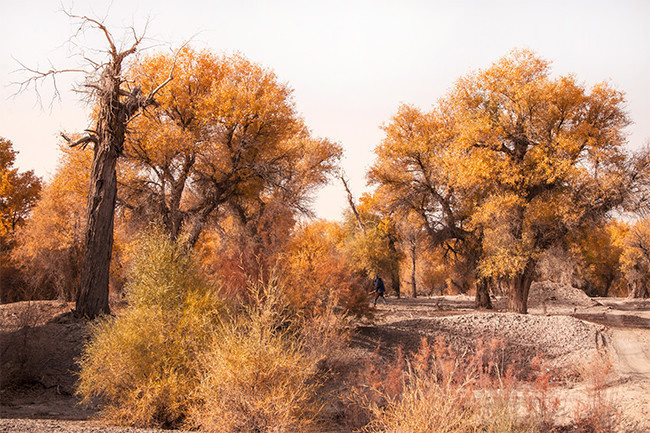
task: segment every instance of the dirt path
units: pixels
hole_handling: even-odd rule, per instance
[[[606,310],[597,315],[593,315],[584,319],[603,324],[608,328],[609,341],[608,348],[612,363],[614,375],[607,389],[610,398],[616,402],[621,411],[622,423],[629,427],[627,431],[650,432],[650,303],[646,301],[623,300],[618,299],[604,302]]]
[[[604,314],[609,319],[612,347],[617,361],[616,363],[619,375],[639,380],[650,382],[650,330],[644,329],[625,327],[623,319],[620,314]]]

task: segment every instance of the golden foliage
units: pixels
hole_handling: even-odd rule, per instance
[[[326,181],[327,175],[335,169],[341,156],[340,146],[328,140],[313,138],[296,111],[290,87],[281,82],[273,72],[239,55],[218,56],[210,52],[185,48],[175,60],[177,73],[173,81],[160,92],[158,109],[134,121],[136,133],[131,135],[125,151],[141,172],[140,178],[129,185],[131,202],[144,213],[153,212],[162,218],[173,237],[185,230],[195,242],[207,218],[228,204],[237,206],[246,217],[255,212],[260,202],[265,204],[277,198],[289,209],[305,211],[313,190]],[[144,88],[154,86],[173,59],[165,55],[156,55],[142,61],[134,70],[134,79]],[[147,210],[152,198],[157,207]]]
[[[624,238],[622,242],[623,252],[621,258],[621,268],[630,289],[630,296],[641,298],[646,298],[650,297],[650,285],[647,280],[650,275],[650,219],[646,218],[635,223]]]
[[[207,284],[198,270],[197,263],[192,254],[157,228],[136,242],[138,256],[134,259],[126,294],[128,306],[114,317],[106,317],[95,323],[82,358],[78,392],[85,403],[101,401],[103,417],[110,422],[134,426],[200,428],[208,431],[231,432],[267,431],[302,431],[315,425],[320,410],[325,401],[318,395],[325,372],[319,367],[331,351],[342,345],[346,337],[339,319],[330,309],[313,321],[296,314],[285,295],[287,291],[274,281],[267,284],[249,285],[251,303],[227,307],[218,290]]]
[[[13,150],[12,142],[0,136],[0,254],[13,246],[15,232],[24,222],[38,198],[41,190],[41,180],[31,171],[19,173],[18,169],[13,167],[17,151]]]
[[[116,423],[137,426],[178,426],[185,420],[196,399],[195,390],[200,381],[196,358],[210,346],[221,313],[223,309],[214,289],[200,279],[192,259],[186,251],[155,230],[152,234],[137,241],[138,255],[132,268],[126,295],[128,305],[118,316],[102,318],[94,324],[80,364],[81,368],[77,391],[85,403],[101,400],[104,418]]]
[[[573,231],[587,224],[603,220],[611,210],[624,205],[636,176],[631,172],[630,158],[624,148],[625,138],[623,128],[630,123],[624,109],[624,95],[605,82],[588,89],[572,76],[552,77],[549,62],[528,50],[514,50],[487,69],[479,70],[459,79],[453,89],[427,114],[411,106],[402,106],[385,129],[386,137],[376,150],[378,159],[371,169],[370,178],[388,198],[390,208],[404,213],[409,209],[420,215],[434,245],[443,245],[450,240],[457,240],[477,266],[477,275],[486,278],[509,278],[515,280],[511,309],[526,312],[525,297],[537,262],[544,251]]]
[[[351,260],[346,255],[343,243],[346,235],[341,226],[335,223],[320,220],[307,224],[302,224],[295,228],[282,261],[284,286],[288,291],[287,296],[292,305],[312,315],[321,314],[333,305],[343,309],[345,313],[357,315],[366,314],[368,309],[367,283],[362,274],[356,271]]]

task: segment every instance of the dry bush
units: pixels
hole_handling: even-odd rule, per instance
[[[271,283],[255,288],[254,302],[231,321],[222,325],[209,350],[200,356],[201,380],[196,395],[200,401],[191,417],[190,426],[216,432],[302,432],[315,427],[319,413],[325,402],[318,395],[323,383],[323,370],[321,365],[329,349],[342,342],[335,331],[339,325],[330,316],[319,324],[306,323],[291,313],[292,309],[278,284]]]
[[[128,305],[117,317],[106,317],[93,324],[92,335],[80,362],[81,369],[77,391],[85,403],[101,401],[104,418],[112,422],[137,426],[177,426],[183,422],[195,400],[195,390],[200,380],[197,364],[198,356],[209,348],[221,309],[221,304],[214,289],[201,279],[190,255],[159,232],[155,231],[137,242],[138,256],[134,259],[126,294]]]
[[[205,430],[225,432],[274,431],[302,431],[317,424],[320,409],[328,402],[317,395],[329,371],[325,357],[345,348],[345,338],[341,333],[344,321],[329,308],[319,318],[306,318],[288,302],[283,288],[273,279],[271,283],[249,286],[248,304],[231,305],[227,310],[219,292],[211,288],[201,277],[191,255],[157,231],[138,242],[126,294],[128,305],[116,317],[104,318],[93,325],[92,336],[82,358],[78,392],[87,404],[99,400],[104,418],[110,422],[135,426],[198,427]]]
[[[346,314],[361,316],[369,313],[369,304],[367,294],[370,288],[368,280],[363,273],[354,269],[342,246],[344,234],[338,225],[324,221],[317,221],[307,225],[298,226],[293,233],[281,262],[284,286],[290,303],[300,310],[312,315],[322,314],[328,306],[335,305]]]
[[[606,359],[604,355],[599,353],[593,356],[593,358],[583,364],[580,369],[581,377],[586,383],[587,388],[584,398],[579,402],[575,409],[574,418],[574,433],[610,433],[617,431],[616,428],[620,421],[620,414],[613,403],[609,398],[605,390],[608,377],[612,370],[612,364],[610,360]]]
[[[406,359],[401,353],[389,364],[382,364],[378,360],[363,372],[353,396],[357,405],[367,410],[368,423],[362,429],[367,432],[442,432],[453,433],[480,432],[501,433],[551,431],[551,420],[555,414],[546,394],[537,393],[537,383],[528,384],[528,395],[517,391],[524,385],[523,377],[518,377],[513,366],[504,364],[504,345],[496,340],[486,344],[479,344],[474,352],[461,354],[456,352],[441,339],[431,346],[424,338],[420,350]],[[536,404],[526,404],[533,395]]]
[[[7,303],[20,301],[26,299],[32,299],[25,297],[25,284],[24,277],[16,265],[10,262],[8,255],[0,251],[0,281],[2,282],[0,288],[0,303]]]

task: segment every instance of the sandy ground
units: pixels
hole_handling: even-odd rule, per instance
[[[622,298],[591,299],[578,290],[549,283],[536,284],[531,291],[528,316],[504,312],[507,300],[494,298],[495,311],[475,311],[471,297],[461,295],[444,297],[389,299],[387,305],[379,304],[374,323],[360,324],[352,342],[353,347],[361,353],[379,349],[382,355],[390,358],[400,346],[405,352],[416,351],[423,336],[430,339],[443,338],[458,350],[471,350],[478,340],[487,341],[495,337],[506,342],[505,355],[523,362],[541,353],[552,367],[564,372],[567,378],[559,393],[566,402],[579,401],[579,396],[586,394],[588,384],[574,379],[580,375],[581,367],[602,353],[612,362],[612,371],[606,378],[604,390],[606,397],[620,410],[620,432],[650,432],[650,300],[633,300]],[[148,430],[105,427],[91,420],[96,411],[78,406],[73,395],[75,360],[87,331],[87,325],[70,314],[71,305],[51,301],[0,305],[0,404],[0,432],[155,432],[159,430]],[[15,390],[16,382],[23,384]]]

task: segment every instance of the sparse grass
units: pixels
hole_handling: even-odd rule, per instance
[[[607,379],[612,370],[612,363],[603,353],[599,353],[581,366],[581,376],[587,387],[583,401],[579,401],[575,409],[574,419],[575,433],[609,433],[615,431],[616,427],[620,420],[620,414],[608,396],[605,389]]]

